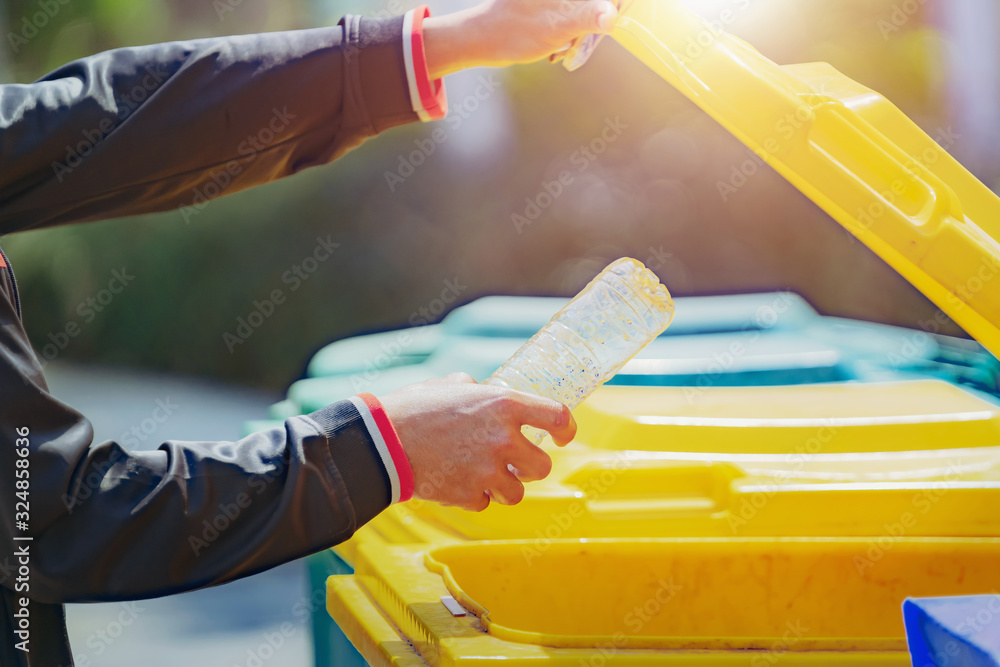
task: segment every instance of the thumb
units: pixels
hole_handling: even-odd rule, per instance
[[[585,33],[608,33],[613,29],[618,16],[618,10],[615,4],[607,0],[588,0],[579,15],[581,21],[580,30]]]

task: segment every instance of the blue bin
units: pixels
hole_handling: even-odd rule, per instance
[[[1000,594],[908,599],[903,604],[904,624],[913,667],[1000,667]]]

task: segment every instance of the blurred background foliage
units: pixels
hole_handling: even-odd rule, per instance
[[[572,74],[548,64],[461,73],[448,79],[450,119],[391,130],[335,163],[274,184],[213,201],[187,222],[179,212],[11,235],[2,240],[20,279],[28,331],[39,351],[72,321],[82,328],[56,355],[63,359],[208,375],[278,389],[298,377],[316,348],[347,335],[403,326],[452,284],[461,286],[455,306],[486,294],[573,294],[614,257],[632,255],[652,265],[677,296],[787,289],[801,293],[823,313],[912,326],[936,312],[926,299],[784,180],[762,165],[734,193],[719,194],[751,156],[742,145],[609,39],[584,68]],[[982,137],[962,135],[952,106],[950,36],[942,19],[952,0],[832,0],[821,3],[790,0],[691,0],[691,5],[712,19],[729,9],[727,27],[779,63],[825,61],[887,96],[932,135],[951,128],[960,135],[953,152],[995,189],[1000,183],[1000,159],[982,158]],[[15,51],[9,36],[40,10],[39,0],[1,0],[5,44],[0,51],[0,75],[4,82],[27,82],[72,59],[119,46],[219,35],[310,27],[334,21],[344,13],[398,13],[418,3],[372,0],[56,0],[58,11]],[[222,337],[275,289],[283,289],[288,299],[231,353]],[[519,233],[512,221],[564,168],[574,171],[573,183]],[[341,245],[294,293],[281,276],[312,254],[319,236]],[[390,188],[386,178],[438,126],[446,137],[404,181]],[[115,271],[124,267],[135,279],[88,322],[79,305],[100,295]],[[578,173],[579,150],[616,119],[623,129],[603,154]],[[462,5],[430,2],[437,14]]]

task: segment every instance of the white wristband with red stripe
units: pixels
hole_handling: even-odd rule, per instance
[[[412,107],[422,121],[441,119],[447,114],[447,101],[443,79],[431,80],[425,56],[423,36],[423,20],[430,15],[430,10],[425,4],[404,14],[403,37],[403,52]]]
[[[370,393],[363,393],[349,399],[359,412],[379,454],[390,482],[391,503],[403,502],[412,498],[414,487],[413,473],[407,457],[396,432],[378,399]]]

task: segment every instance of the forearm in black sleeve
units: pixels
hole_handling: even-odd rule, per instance
[[[271,567],[339,543],[388,505],[392,496],[390,476],[361,414],[352,400],[338,402],[313,415],[289,418],[282,427],[252,435],[237,442],[165,442],[155,451],[129,452],[113,441],[94,447],[92,426],[85,418],[49,394],[10,301],[0,296],[0,510],[0,563],[10,561],[20,543],[14,537],[31,536],[31,599],[46,603],[125,599],[161,595],[220,583]],[[16,514],[19,451],[26,446],[30,485],[30,509],[23,518]],[[12,581],[4,577],[3,585],[13,589]]]
[[[316,29],[196,40],[113,50],[67,64],[34,83],[0,85],[0,233],[201,205],[208,199],[287,176],[305,168],[330,162],[367,138],[391,127],[419,119],[410,101],[404,58],[402,17],[382,20],[347,17],[340,25]]]

